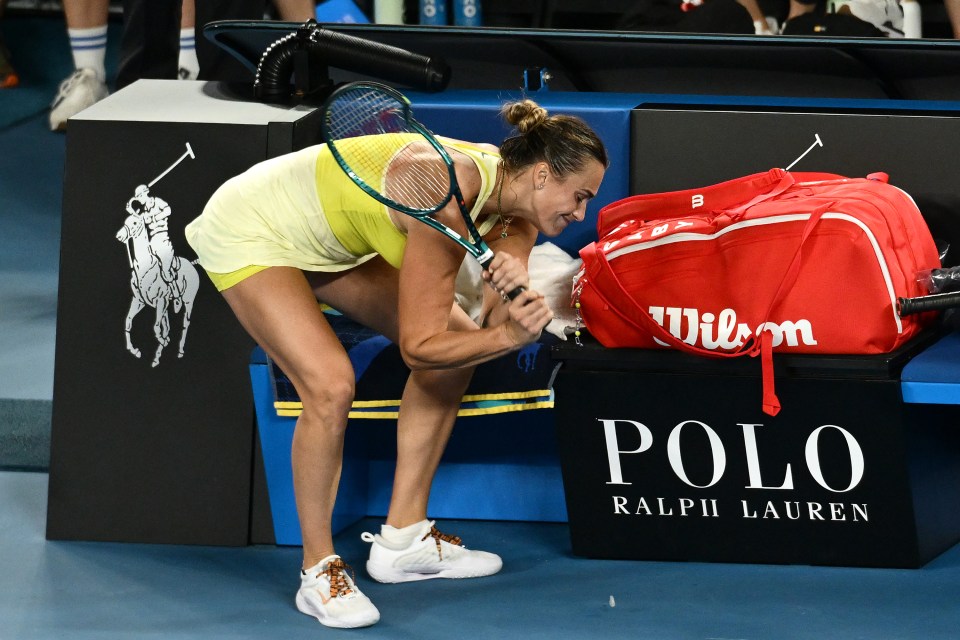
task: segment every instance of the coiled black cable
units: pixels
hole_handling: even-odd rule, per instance
[[[425,91],[440,91],[446,87],[450,78],[450,67],[441,59],[434,59],[396,47],[324,29],[309,20],[303,27],[280,38],[266,48],[259,61],[254,82],[254,94],[259,100],[270,101],[286,100],[291,94],[291,78],[297,65],[298,56],[312,67],[317,65],[330,66],[371,76]]]

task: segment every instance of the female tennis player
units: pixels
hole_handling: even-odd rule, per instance
[[[439,138],[454,162],[456,177],[475,224],[496,256],[482,275],[487,283],[480,326],[454,303],[455,280],[466,250],[416,218],[388,209],[354,184],[336,163],[327,145],[318,145],[258,164],[221,186],[185,232],[203,267],[249,334],[288,375],[304,404],[294,432],[292,455],[295,495],[303,541],[302,583],[295,599],[299,610],[332,627],[362,627],[379,621],[378,608],[360,591],[333,545],[331,518],[341,471],[344,436],[356,381],[348,355],[322,313],[318,300],[396,342],[411,371],[402,396],[397,438],[398,459],[389,512],[379,534],[362,536],[372,544],[367,570],[379,582],[487,576],[501,569],[498,555],[465,548],[456,537],[439,532],[426,515],[431,484],[475,366],[535,342],[553,316],[542,295],[528,287],[527,259],[539,233],[553,238],[571,223],[583,221],[587,201],[598,192],[608,161],[604,145],[586,122],[572,116],[551,116],[532,100],[505,104],[501,114],[517,131],[499,147]],[[464,236],[468,234],[458,206],[453,200],[433,217]],[[512,300],[501,294],[526,289]]]

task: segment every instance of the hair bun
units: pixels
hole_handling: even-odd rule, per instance
[[[504,170],[512,176],[538,162],[546,162],[557,177],[564,177],[581,169],[593,158],[607,168],[609,161],[606,150],[601,140],[585,121],[575,116],[560,114],[550,116],[546,110],[529,98],[504,104],[500,111],[501,117],[518,132],[504,139],[499,148]]]
[[[505,105],[503,109],[503,115],[507,122],[515,126],[520,133],[524,134],[543,123],[548,118],[548,114],[547,110],[541,107],[535,102],[529,99],[525,99],[520,101]]]

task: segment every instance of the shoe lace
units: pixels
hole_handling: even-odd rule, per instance
[[[62,81],[58,88],[58,92],[52,104],[54,107],[64,100],[66,96],[70,93],[81,80],[83,73],[82,69],[76,69],[69,77]]]
[[[461,546],[461,538],[457,536],[442,533],[434,526],[432,526],[429,532],[421,538],[421,541],[425,541],[428,537],[432,537],[435,542],[440,560],[442,560],[442,548],[441,543],[442,541],[457,546]]]
[[[356,580],[352,569],[342,559],[338,558],[329,562],[326,567],[321,573],[328,577],[330,584],[330,594],[331,598],[335,598],[341,595],[350,595],[353,591],[346,579],[346,572],[350,570],[351,580]]]

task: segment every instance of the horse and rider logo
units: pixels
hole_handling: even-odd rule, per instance
[[[169,204],[151,193],[151,188],[185,159],[196,157],[188,142],[185,153],[174,163],[148,184],[136,187],[134,194],[126,203],[127,218],[114,237],[125,245],[131,274],[130,283],[132,298],[126,317],[124,331],[127,350],[137,358],[141,358],[141,351],[132,343],[131,334],[134,319],[146,306],[155,309],[153,331],[157,343],[152,366],[159,366],[163,349],[170,343],[171,307],[174,315],[183,311],[178,358],[182,358],[194,303],[200,281],[198,273],[193,263],[176,255],[168,234],[168,221],[172,212]]]

